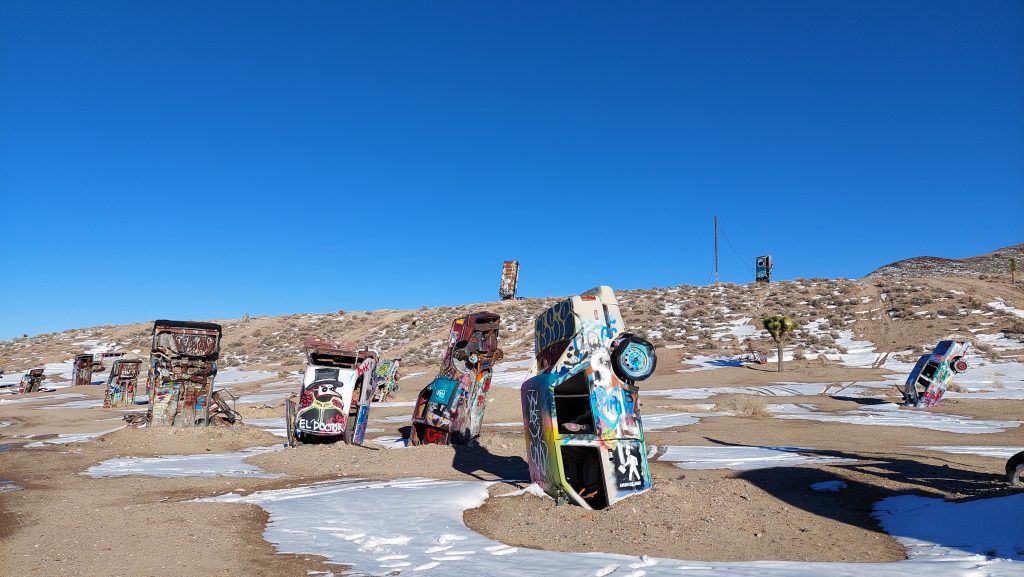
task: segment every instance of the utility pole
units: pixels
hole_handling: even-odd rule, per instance
[[[718,239],[717,235],[718,227],[717,214],[714,218],[714,278],[716,287],[719,283],[718,251]]]

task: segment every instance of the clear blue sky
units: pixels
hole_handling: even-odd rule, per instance
[[[721,279],[747,283],[755,254],[774,254],[777,277],[860,276],[889,261],[919,255],[970,256],[1024,240],[1024,1],[593,2],[410,2],[0,1],[0,338],[105,323],[467,303],[495,300],[502,259],[522,261],[521,293],[532,296],[571,294],[598,284],[630,288],[709,282],[712,262],[712,216],[718,214],[740,261],[722,239]]]

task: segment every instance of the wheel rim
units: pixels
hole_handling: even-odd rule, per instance
[[[622,365],[625,372],[633,376],[641,376],[650,370],[651,363],[651,359],[648,348],[637,343],[630,343],[623,350],[621,356]]]

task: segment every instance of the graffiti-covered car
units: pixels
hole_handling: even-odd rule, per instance
[[[114,407],[125,407],[134,405],[138,377],[141,371],[142,360],[119,359],[114,361],[107,380],[103,406],[107,408]]]
[[[352,444],[362,445],[373,391],[371,380],[377,360],[377,352],[350,342],[311,338],[304,342],[306,363],[298,400],[288,399],[285,404],[289,443],[293,446],[299,443],[347,441]]]
[[[375,368],[373,382],[374,384],[372,402],[379,402],[387,401],[395,396],[398,392],[400,388],[400,379],[399,368],[401,360],[400,358],[380,360]]]
[[[157,320],[154,324],[149,369],[147,377],[147,392],[151,398],[146,418],[149,426],[169,426],[186,427],[209,424],[210,420],[210,403],[220,350],[221,326],[214,323],[185,321]]]
[[[517,286],[518,280],[519,264],[517,260],[503,261],[502,273],[499,288],[499,296],[501,300],[508,300],[516,298]]]
[[[22,378],[19,387],[19,393],[29,393],[38,392],[42,390],[41,386],[44,375],[44,368],[36,368],[29,370]]]
[[[94,358],[93,354],[82,354],[75,356],[73,362],[73,382],[74,386],[85,386],[91,384],[93,373],[93,366]]]
[[[535,354],[538,374],[521,385],[521,398],[531,480],[560,502],[570,502],[592,509],[603,509],[628,496],[649,489],[652,484],[639,408],[637,383],[654,373],[656,358],[653,346],[645,340],[622,331],[624,326],[614,292],[609,287],[601,286],[555,304],[537,318],[535,326]]]
[[[504,356],[497,343],[501,316],[488,311],[469,315],[454,320],[440,370],[436,378],[419,393],[413,412],[410,444],[464,444],[479,436],[484,414],[494,366]]]
[[[953,375],[966,371],[969,367],[965,357],[971,345],[965,341],[945,340],[939,342],[931,353],[921,356],[909,375],[903,390],[904,405],[920,407],[921,406],[933,407],[939,404]]]

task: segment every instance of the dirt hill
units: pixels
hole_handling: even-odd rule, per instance
[[[932,277],[979,277],[983,275],[1010,279],[1010,258],[1016,258],[1019,266],[1024,268],[1024,243],[1002,248],[987,254],[959,259],[951,259],[929,256],[916,257],[895,262],[885,265],[868,274],[865,278],[894,278],[898,279]]]
[[[648,336],[674,362],[696,356],[738,355],[750,349],[774,350],[770,338],[760,327],[760,319],[767,314],[788,314],[802,325],[791,342],[796,356],[844,352],[859,339],[871,341],[879,352],[918,350],[952,334],[972,339],[981,350],[998,348],[1002,357],[1023,351],[1013,345],[1024,338],[1024,320],[1019,315],[1024,307],[1024,285],[977,278],[932,278],[908,280],[875,277],[859,280],[835,279],[806,279],[757,285],[684,286],[617,291],[628,331]],[[471,312],[489,310],[502,315],[501,346],[511,360],[532,356],[534,318],[556,299],[529,299],[412,310],[343,311],[327,313],[212,320],[224,326],[221,366],[281,370],[302,364],[301,343],[307,335],[352,340],[375,347],[385,356],[402,356],[404,366],[433,367],[438,363],[453,319]],[[0,366],[11,374],[48,363],[66,361],[79,352],[100,347],[148,358],[152,322],[85,328],[0,341]]]

